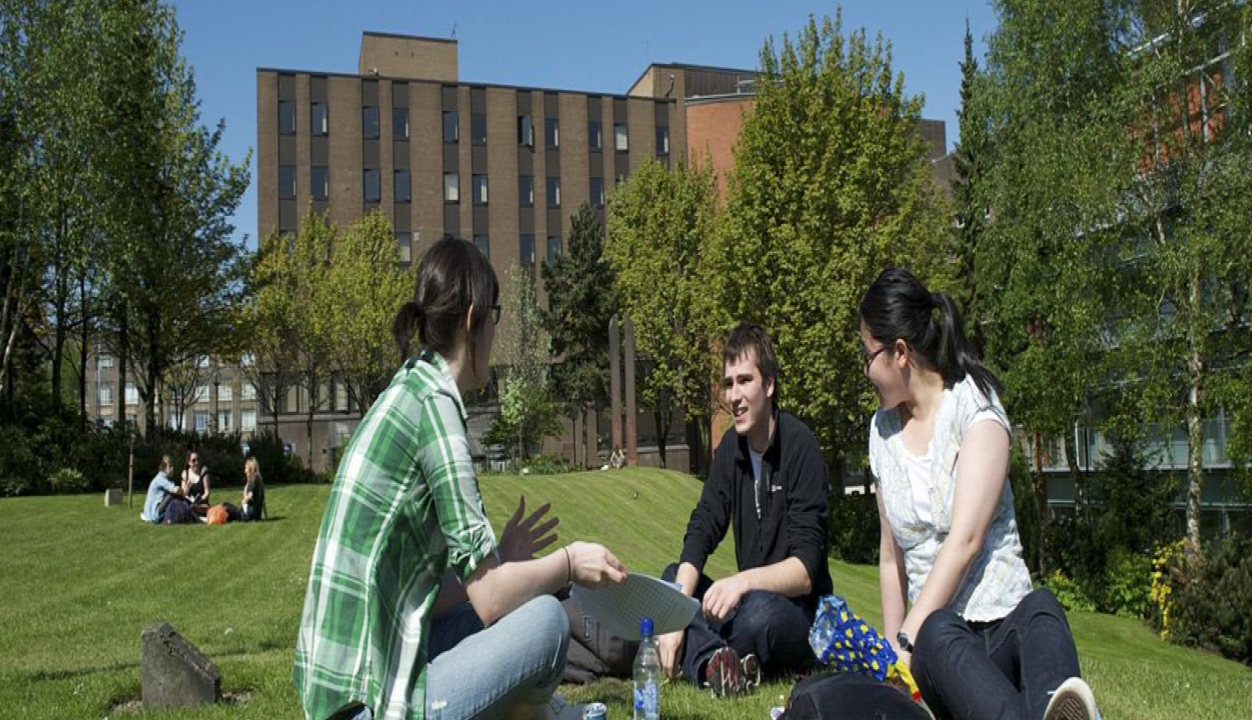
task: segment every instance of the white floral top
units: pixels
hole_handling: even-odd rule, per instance
[[[1010,423],[997,395],[985,396],[969,376],[944,391],[925,461],[913,464],[903,443],[899,410],[879,409],[870,423],[869,460],[895,540],[903,550],[910,603],[915,602],[934,564],[943,541],[951,530],[957,460],[965,434],[976,422],[994,421],[1011,433]],[[998,620],[1009,614],[1032,589],[1015,520],[1013,498],[1006,472],[1002,493],[981,549],[970,566],[967,574],[948,607],[969,622]],[[929,516],[923,520],[914,499],[914,492],[929,498]],[[929,468],[928,474],[919,473],[916,468]]]

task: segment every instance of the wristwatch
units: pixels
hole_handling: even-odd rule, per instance
[[[914,647],[908,636],[904,631],[898,632],[896,637],[899,648],[905,652],[911,653],[914,651]]]

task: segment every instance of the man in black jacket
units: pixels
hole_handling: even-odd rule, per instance
[[[685,630],[660,637],[661,661],[671,677],[681,672],[697,685],[708,684],[716,695],[736,695],[752,690],[759,681],[761,668],[778,669],[801,665],[814,657],[806,639],[820,597],[833,590],[828,567],[828,477],[820,451],[811,430],[795,417],[777,410],[778,369],[770,337],[760,326],[743,322],[729,334],[724,344],[723,392],[734,421],[734,432],[726,432],[715,454],[698,504],[690,516],[679,563],[668,566],[663,577],[679,584],[685,593],[701,600],[702,610]],[[704,565],[733,525],[738,573],[715,582],[703,574]]]

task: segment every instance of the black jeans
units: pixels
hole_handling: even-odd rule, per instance
[[[912,672],[925,701],[937,718],[959,720],[1038,720],[1043,717],[1051,693],[1067,678],[1080,676],[1077,652],[1063,608],[1047,589],[1038,589],[1026,596],[1012,612],[1001,620],[982,623],[969,623],[950,610],[937,611],[928,617],[918,635],[911,664]]]
[[[740,603],[720,624],[709,620],[699,611],[686,629],[680,661],[682,672],[698,688],[702,682],[704,668],[712,654],[721,647],[730,646],[742,657],[748,654],[755,654],[764,672],[778,672],[800,667],[813,661],[814,657],[808,642],[808,633],[813,621],[816,608],[805,599],[789,598],[776,593],[754,590],[745,594]],[[694,597],[701,600],[713,582],[708,576],[701,574]],[[672,582],[676,577],[678,564],[670,564],[661,577]]]

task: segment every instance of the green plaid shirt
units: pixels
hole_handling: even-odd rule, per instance
[[[322,720],[347,707],[364,703],[378,719],[421,719],[424,715],[427,644],[432,612],[445,568],[451,567],[463,581],[469,578],[482,560],[496,552],[496,541],[485,512],[471,461],[463,403],[446,363],[438,354],[425,353],[406,362],[361,422],[344,452],[318,536],[295,654],[294,681],[309,719]]]

